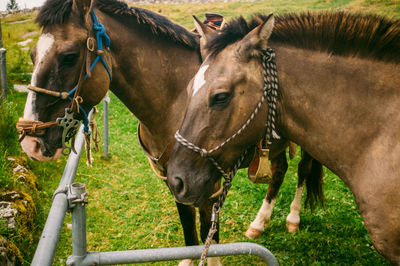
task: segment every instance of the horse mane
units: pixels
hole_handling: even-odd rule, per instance
[[[276,43],[290,45],[299,48],[312,50],[325,51],[331,54],[339,55],[356,56],[383,61],[394,62],[400,62],[400,20],[392,20],[376,15],[370,15],[341,12],[322,12],[318,13],[310,12],[305,12],[297,14],[292,13],[280,16],[275,16],[275,24],[274,29],[269,41]],[[220,34],[212,37],[207,44],[207,48],[215,55],[221,51],[227,46],[242,39],[246,34],[259,25],[260,21],[264,21],[268,16],[257,14],[248,22],[242,17],[233,20],[227,24]]]
[[[167,37],[175,42],[191,48],[198,49],[199,44],[198,37],[181,26],[161,15],[146,9],[135,7],[129,7],[126,3],[116,0],[94,0],[93,6],[103,12],[112,16],[127,17],[134,18],[136,22],[148,28],[153,35]],[[41,9],[35,21],[42,27],[52,25],[63,24],[68,20],[72,11],[73,0],[47,0]]]

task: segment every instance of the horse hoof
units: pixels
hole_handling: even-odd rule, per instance
[[[181,261],[178,265],[179,266],[195,266],[195,260],[189,259],[185,259]]]
[[[287,221],[286,224],[287,230],[289,233],[293,233],[299,230],[299,224],[294,223],[290,222]]]
[[[260,237],[263,232],[264,231],[260,231],[256,229],[249,227],[245,234],[245,236],[251,239],[256,239]]]

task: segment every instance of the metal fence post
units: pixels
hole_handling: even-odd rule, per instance
[[[104,137],[104,154],[105,158],[109,158],[109,141],[108,122],[108,104],[110,100],[108,93],[107,93],[103,100],[103,119]]]
[[[34,266],[51,266],[55,255],[56,249],[63,223],[66,211],[68,210],[68,205],[67,196],[65,188],[66,187],[73,183],[82,151],[85,136],[83,130],[83,125],[81,125],[75,141],[76,153],[71,152],[69,156],[58,188],[54,194],[53,199],[53,203],[50,210],[39,242],[31,265]],[[93,111],[89,112],[89,121],[93,112]]]
[[[2,33],[1,21],[1,17],[0,20],[0,48],[4,47],[3,46]]]
[[[5,99],[7,96],[7,79],[6,60],[6,49],[4,48],[0,48],[0,75],[1,81],[2,93],[1,97]]]
[[[86,214],[85,205],[88,201],[84,183],[73,183],[70,187],[70,193],[68,193],[68,198],[70,206],[72,213],[72,239],[73,255],[67,259],[67,265],[79,265],[80,263],[85,257],[87,253],[86,238]]]

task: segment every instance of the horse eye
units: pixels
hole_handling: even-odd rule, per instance
[[[229,102],[231,98],[231,93],[229,92],[218,92],[213,94],[212,94],[209,99],[209,106],[215,109],[220,110],[226,107]]]
[[[77,61],[79,54],[64,54],[63,56],[62,54],[60,60],[61,66],[65,67],[69,67],[74,66]]]

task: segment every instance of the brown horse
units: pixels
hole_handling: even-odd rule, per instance
[[[77,100],[81,110],[80,114],[74,114],[74,118],[82,118],[82,111],[87,112],[104,97],[109,87],[140,121],[138,132],[141,143],[160,171],[165,171],[173,135],[182,121],[187,100],[186,85],[200,65],[199,37],[160,15],[145,9],[129,7],[124,3],[111,0],[49,0],[43,6],[36,20],[43,28],[42,33],[32,53],[34,68],[29,94],[27,100],[23,117],[18,126],[23,137],[21,145],[26,154],[36,160],[55,160],[61,154],[63,129],[58,126],[51,126],[52,122],[65,115],[65,108],[71,107],[71,101],[56,98],[49,92],[69,92],[80,82]],[[199,241],[197,236],[195,222],[195,208],[177,203],[178,210],[184,231],[186,245],[198,245]],[[98,19],[104,26],[111,41],[110,47],[96,53],[99,44],[93,45],[91,38],[95,35],[92,31],[93,19],[90,14],[90,10],[94,10]],[[209,204],[200,205],[201,233],[204,240],[210,225]],[[111,83],[105,66],[101,62],[96,64],[91,71],[91,76],[82,82],[82,72],[87,72],[87,65],[91,66],[98,54],[101,54],[112,76]]]
[[[57,126],[56,119],[66,115],[65,108],[70,108],[75,113],[74,118],[85,118],[83,114],[87,112],[103,98],[109,87],[138,118],[141,125],[138,131],[139,139],[146,153],[161,173],[165,175],[173,136],[182,121],[187,101],[187,83],[200,65],[200,53],[198,43],[198,37],[160,15],[144,9],[129,7],[125,4],[117,1],[107,0],[88,1],[84,0],[50,0],[45,3],[38,16],[37,21],[43,30],[38,42],[32,53],[32,59],[34,63],[34,70],[24,114],[18,125],[22,138],[21,145],[28,156],[36,160],[54,160],[58,158],[63,147],[62,143],[73,137],[74,127],[63,136],[63,129]],[[186,245],[197,245],[199,242],[196,231],[194,207],[176,203],[184,231]],[[96,17],[105,27],[107,36],[111,39],[110,46],[96,52],[100,45],[92,39],[96,34],[92,31],[94,21],[90,9],[95,10]],[[205,239],[210,225],[211,201],[199,206],[201,226],[201,239]],[[65,98],[71,97],[74,104],[64,98],[56,99],[60,93],[70,92]],[[100,54],[104,61],[93,65]],[[92,74],[85,79],[83,73]],[[107,38],[103,34],[105,47]],[[218,232],[214,238],[218,242]],[[74,87],[79,88],[71,93]]]
[[[314,13],[292,14],[276,18],[276,25],[272,15],[268,17],[258,16],[248,23],[242,18],[232,21],[218,36],[206,36],[206,46],[201,48],[207,56],[195,78],[202,83],[190,83],[192,95],[183,123],[175,137],[180,141],[174,146],[169,163],[167,182],[176,199],[186,204],[201,204],[212,192],[213,184],[219,180],[221,173],[216,168],[216,163],[224,170],[230,169],[246,150],[254,146],[265,134],[265,126],[269,111],[271,116],[276,112],[276,132],[283,136],[296,142],[320,162],[325,165],[341,178],[352,191],[376,250],[393,264],[400,265],[400,199],[398,195],[400,188],[400,117],[398,113],[400,98],[400,22],[372,15],[356,15],[340,12],[336,13]],[[268,92],[272,100],[268,106],[261,101]],[[279,90],[274,77],[276,68],[279,80]],[[274,132],[271,121],[268,132]],[[275,54],[271,48],[276,51],[276,67],[274,67]]]

